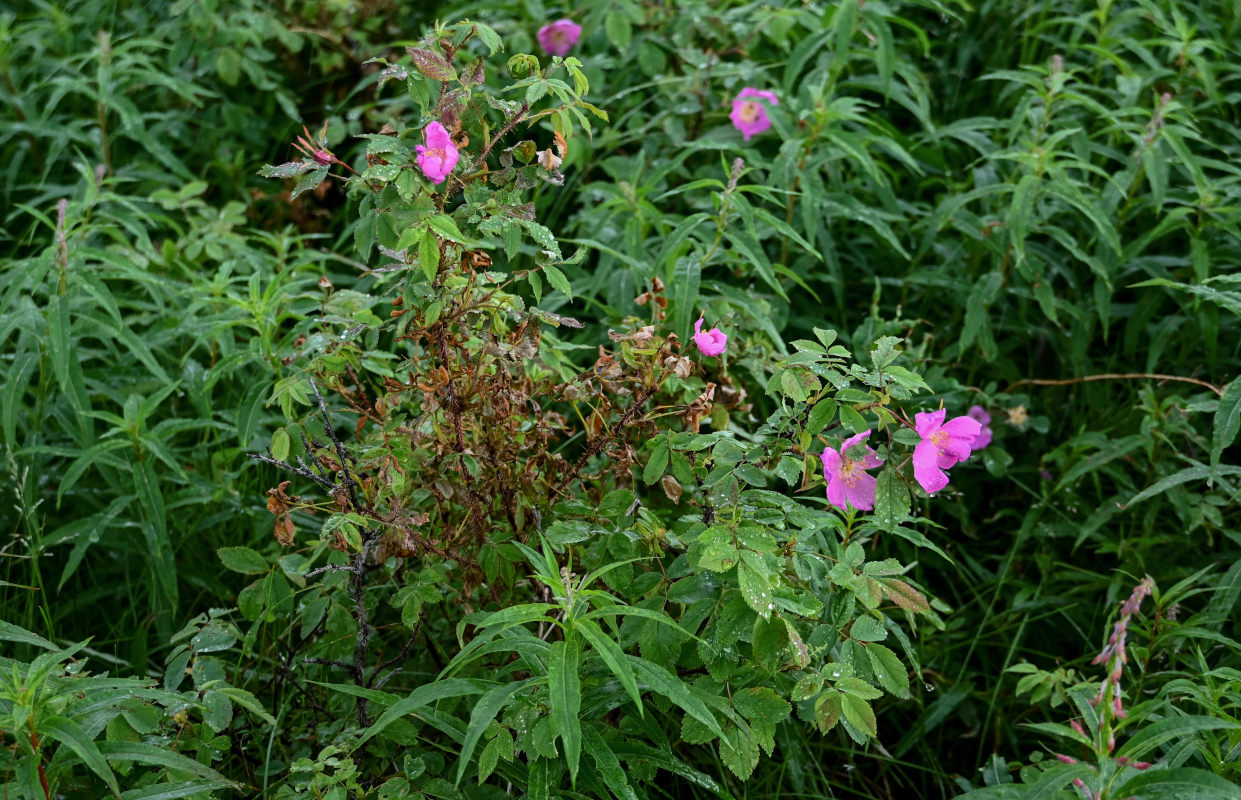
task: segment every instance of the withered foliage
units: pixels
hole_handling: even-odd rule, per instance
[[[324,395],[317,424],[303,424],[304,454],[280,465],[319,484],[327,496],[319,505],[287,494],[288,480],[269,492],[269,508],[277,517],[275,535],[284,546],[294,545],[293,510],[338,512],[365,524],[345,525],[333,531],[329,546],[361,556],[360,566],[368,570],[395,558],[412,560],[432,552],[461,565],[466,595],[489,579],[480,568],[479,550],[505,538],[529,539],[552,504],[568,494],[595,501],[608,490],[631,485],[638,448],[654,428],[644,417],[670,378],[688,379],[695,367],[681,352],[677,337],[658,337],[652,324],[608,333],[612,348],[600,345],[591,368],[576,373],[556,352],[547,358],[545,338],[554,329],[584,327],[574,318],[530,308],[506,290],[510,277],[487,271],[493,256],[446,243],[436,281],[455,288],[450,307],[396,297],[378,336],[364,346],[363,337],[333,342],[314,364],[313,388]],[[682,412],[687,429],[694,430],[709,411],[714,383]],[[368,367],[376,363],[398,363],[397,378]],[[662,302],[662,284],[656,282],[655,299]],[[353,543],[342,531],[357,530]]]

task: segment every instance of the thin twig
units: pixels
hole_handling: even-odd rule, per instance
[[[352,670],[356,686],[366,688],[365,668],[372,631],[365,604],[365,597],[367,566],[374,546],[379,537],[379,530],[366,530],[363,535],[363,548],[351,560],[353,574],[350,580],[349,589],[354,601],[354,614],[358,626]],[[357,697],[357,710],[359,726],[369,727],[368,704],[364,697]]]
[[[485,167],[486,158],[497,143],[522,121],[529,110],[529,103],[523,103],[515,116],[504,125],[490,141],[484,149],[477,160],[477,163]]]
[[[1155,380],[1184,382],[1200,386],[1208,389],[1222,397],[1223,390],[1210,383],[1198,379],[1180,376],[1157,373],[1110,373],[1086,376],[1078,378],[1054,380],[1050,379],[1027,379],[1015,382],[1006,389],[1006,393],[1018,386],[1027,385],[1045,385],[1052,386],[1069,385],[1087,382],[1110,380]]]
[[[344,572],[351,573],[354,571],[352,565],[328,564],[327,565],[314,569],[306,573],[303,577],[308,579],[317,576],[326,572]]]
[[[307,657],[303,659],[303,663],[323,665],[335,667],[348,672],[352,672],[352,665],[341,661],[316,657]]]
[[[358,501],[356,481],[353,477],[350,468],[351,458],[346,452],[344,445],[336,434],[329,417],[325,402],[314,380],[310,379],[309,383],[316,398],[327,434],[334,446],[339,460],[342,472],[342,484],[348,494],[351,505],[356,511],[360,511],[362,507]]]
[[[414,642],[418,637],[422,629],[423,618],[421,614],[415,627],[397,655],[376,666],[371,675],[372,688],[379,690],[402,669],[399,663],[405,660]],[[393,668],[376,681],[377,676],[389,667]]]
[[[316,474],[304,466],[300,467],[276,459],[270,455],[270,450],[266,453],[248,453],[246,457],[274,465],[279,468],[309,479],[330,491],[334,491],[338,487],[330,481]]]

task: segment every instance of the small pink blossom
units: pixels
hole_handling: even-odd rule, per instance
[[[736,129],[742,133],[744,140],[748,141],[753,135],[767,131],[772,125],[767,108],[760,100],[774,106],[780,104],[777,96],[770,91],[744,87],[734,100],[730,119]]]
[[[877,479],[864,470],[881,466],[882,462],[874,450],[861,444],[871,434],[868,430],[844,441],[838,451],[831,448],[825,449],[821,455],[824,478],[827,483],[826,496],[832,506],[844,510],[849,505],[866,512],[874,508]],[[851,459],[847,453],[856,446],[864,446],[861,458]]]
[[[696,322],[694,328],[695,332],[693,336],[695,344],[703,355],[711,357],[719,356],[725,351],[727,343],[727,336],[717,328],[713,328],[706,332],[702,332],[703,319],[699,318]]]
[[[971,446],[971,451],[977,451],[985,448],[992,442],[992,431],[989,425],[991,417],[987,411],[981,406],[975,405],[968,410],[967,415],[976,421],[982,426],[980,433]]]
[[[972,445],[983,429],[978,421],[967,416],[961,416],[945,422],[946,411],[941,409],[933,412],[918,413],[915,418],[915,430],[923,439],[915,448],[913,458],[915,478],[927,493],[935,493],[947,485],[950,480],[944,471],[969,457]]]
[[[537,34],[537,40],[544,51],[551,55],[563,57],[575,46],[580,37],[582,30],[581,26],[569,19],[565,18],[550,23],[540,28]]]
[[[443,182],[457,164],[459,155],[458,150],[447,131],[439,122],[433,121],[424,129],[426,145],[416,145],[417,162],[424,175],[435,184]]]

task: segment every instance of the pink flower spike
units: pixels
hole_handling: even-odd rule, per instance
[[[769,130],[772,125],[765,103],[775,106],[779,104],[777,96],[770,91],[746,87],[734,98],[730,119],[736,129],[742,133],[745,141],[749,141],[752,136]]]
[[[988,446],[992,439],[992,432],[989,425],[991,418],[988,412],[981,406],[975,405],[968,410],[967,415],[976,421],[982,426],[980,433],[971,446],[971,450],[975,451],[980,450]]]
[[[695,344],[703,355],[710,357],[718,356],[725,351],[727,343],[727,336],[717,328],[713,328],[703,334],[701,330],[704,321],[700,317],[696,322],[694,328],[695,332],[693,336]]]
[[[459,156],[458,150],[447,131],[438,121],[433,121],[424,130],[426,145],[416,145],[417,162],[424,175],[435,184],[443,182],[456,166]]]
[[[877,479],[864,471],[882,465],[882,461],[873,449],[862,444],[871,432],[867,431],[844,440],[838,451],[831,448],[825,449],[821,455],[824,478],[827,483],[826,495],[830,505],[845,511],[849,505],[859,510],[868,511],[874,508]],[[859,459],[851,459],[848,454],[851,449],[860,445],[865,447]]]
[[[540,28],[537,34],[537,40],[544,51],[551,55],[563,57],[575,46],[581,35],[582,29],[580,25],[567,18],[563,18],[550,23]]]
[[[913,459],[915,477],[927,494],[932,494],[944,488],[950,479],[944,471],[969,457],[973,443],[983,428],[978,421],[967,416],[961,416],[944,422],[946,411],[941,409],[934,412],[918,413],[915,417],[915,430],[923,439],[914,449]]]

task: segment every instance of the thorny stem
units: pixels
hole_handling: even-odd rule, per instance
[[[372,631],[368,618],[365,602],[367,563],[379,534],[379,530],[368,530],[364,535],[364,543],[361,551],[353,555],[351,562],[353,568],[348,589],[354,601],[354,615],[358,625],[352,670],[355,682],[359,687],[366,688],[365,668]],[[369,725],[368,704],[366,698],[358,697],[356,705],[359,725],[365,727]]]
[[[248,453],[246,457],[268,463],[281,469],[311,480],[323,487],[330,493],[337,491],[340,487],[305,467],[299,467],[271,457],[269,449],[267,453]]]
[[[515,128],[524,118],[529,110],[529,103],[523,103],[516,115],[506,123],[488,143],[478,158],[477,163],[485,166],[485,162],[487,157],[496,144]]]

